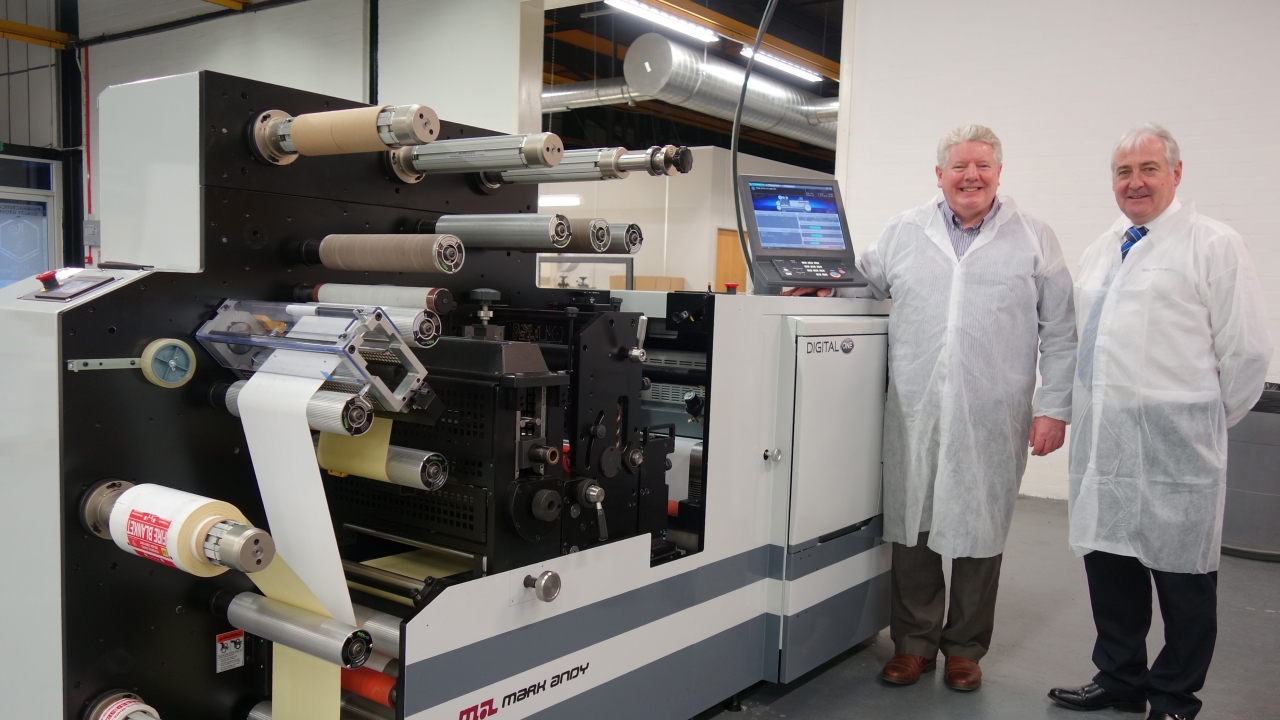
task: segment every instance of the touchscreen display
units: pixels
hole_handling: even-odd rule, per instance
[[[759,233],[760,245],[765,249],[820,250],[841,251],[845,249],[844,233],[841,223],[834,186],[821,184],[802,184],[759,182],[749,182],[751,203]]]

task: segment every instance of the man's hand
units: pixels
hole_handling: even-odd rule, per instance
[[[1064,444],[1066,423],[1046,416],[1038,416],[1033,419],[1029,439],[1029,444],[1032,448],[1032,455],[1039,456],[1047,455],[1060,448]]]
[[[835,292],[833,288],[797,287],[786,290],[779,293],[784,296],[795,296],[814,295],[818,297],[826,297],[831,295]]]

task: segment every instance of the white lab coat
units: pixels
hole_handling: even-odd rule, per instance
[[[941,197],[896,217],[856,263],[879,297],[893,296],[889,328],[889,389],[884,426],[884,539],[913,547],[917,541],[927,497],[933,489],[928,547],[949,557],[992,557],[1003,549],[1028,454],[1028,436],[1033,414],[1069,421],[1071,380],[1075,361],[1075,335],[1070,276],[1054,233],[1044,222],[1020,212],[1011,199],[1001,196],[1002,209],[983,228],[962,259],[957,259],[938,206]],[[1033,397],[1039,349],[1042,386]]]
[[[1138,558],[1146,567],[1168,572],[1205,573],[1218,569],[1225,490],[1228,427],[1241,420],[1261,395],[1272,351],[1262,291],[1250,254],[1240,235],[1228,226],[1197,214],[1193,204],[1174,201],[1121,262],[1121,234],[1133,223],[1123,217],[1089,247],[1082,258],[1075,286],[1075,304],[1082,339],[1091,309],[1102,301],[1093,360],[1091,388],[1075,378],[1069,490],[1070,543],[1079,556],[1094,550]]]

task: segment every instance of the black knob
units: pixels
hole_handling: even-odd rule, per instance
[[[495,289],[485,288],[478,288],[469,291],[469,297],[473,302],[488,303],[495,302],[501,299],[501,293]]]
[[[686,409],[689,415],[695,418],[700,418],[703,414],[705,406],[705,401],[703,397],[699,395],[693,389],[684,394],[683,399]]]
[[[685,146],[679,146],[676,150],[673,156],[673,165],[681,174],[690,172],[693,166],[693,153],[691,149]]]

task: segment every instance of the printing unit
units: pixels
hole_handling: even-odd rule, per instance
[[[788,683],[888,626],[890,553],[881,536],[881,427],[885,400],[888,304],[866,299],[538,288],[539,253],[642,253],[641,229],[624,218],[567,217],[538,210],[538,183],[689,172],[693,153],[676,146],[565,151],[554,134],[504,135],[439,119],[426,104],[374,106],[206,71],[110,87],[100,95],[102,257],[99,267],[51,272],[14,284],[0,301],[0,359],[11,409],[0,423],[0,447],[12,472],[0,486],[5,577],[23,587],[11,610],[35,643],[0,660],[0,671],[25,693],[10,700],[12,716],[74,720],[457,719],[687,719],[761,681]],[[774,191],[775,211],[810,212],[809,200]]]

